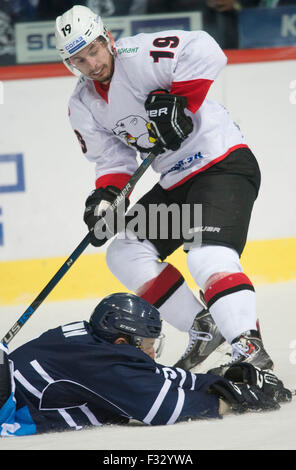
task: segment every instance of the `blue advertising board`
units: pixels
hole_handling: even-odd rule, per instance
[[[251,8],[242,10],[239,14],[239,48],[261,48],[268,47],[291,46],[296,46],[296,6],[287,6],[289,7],[267,8]]]
[[[202,14],[198,11],[186,12],[162,14],[156,14],[128,16],[111,16],[104,19],[105,24],[107,28],[111,33],[116,41],[123,37],[126,37],[140,33],[147,33],[157,31],[163,31],[172,29],[189,30],[198,30],[202,29]],[[56,50],[54,32],[55,24],[52,20],[47,22],[34,22],[18,23],[15,25],[16,45],[16,62],[20,64],[48,62],[58,62],[61,60]]]
[[[141,33],[148,33],[156,31],[173,30],[191,30],[191,24],[189,16],[177,16],[177,15],[172,18],[159,18],[155,19],[147,18],[143,19],[131,20],[131,34],[134,35]]]

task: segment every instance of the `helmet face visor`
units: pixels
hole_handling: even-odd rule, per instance
[[[158,358],[160,357],[163,351],[165,342],[165,336],[162,332],[158,338],[156,338],[155,343],[155,357]]]

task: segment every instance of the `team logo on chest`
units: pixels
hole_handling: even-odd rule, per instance
[[[136,115],[130,115],[119,120],[116,125],[112,130],[114,134],[130,146],[135,148],[140,152],[147,152],[155,145],[156,141],[151,132],[150,123],[140,116]]]

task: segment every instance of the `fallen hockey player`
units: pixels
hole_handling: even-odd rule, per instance
[[[257,160],[239,128],[233,121],[225,108],[207,97],[211,86],[227,63],[227,58],[215,40],[206,31],[163,31],[137,35],[116,41],[99,16],[87,7],[76,5],[56,19],[56,47],[66,67],[80,77],[69,101],[69,120],[80,144],[83,156],[95,165],[95,188],[87,198],[84,216],[94,246],[101,246],[107,241],[96,228],[101,216],[126,184],[138,166],[137,151],[142,159],[160,143],[163,149],[153,162],[152,169],[160,175],[159,182],[137,201],[146,212],[138,226],[146,226],[146,233],[140,235],[129,227],[125,237],[115,237],[107,249],[106,258],[109,269],[127,290],[141,296],[159,309],[162,318],[180,331],[190,333],[188,346],[175,365],[189,370],[202,362],[223,343],[229,344],[232,354],[229,364],[222,364],[216,371],[223,375],[228,365],[245,361],[266,370],[273,368],[273,361],[264,347],[257,320],[255,289],[250,278],[243,271],[240,258],[245,246],[251,214],[260,186],[260,171]],[[179,209],[183,222],[185,218],[185,206],[190,207],[190,224],[188,232],[194,239],[192,243],[180,228],[180,222],[165,222],[162,216],[155,232],[149,211],[153,205],[169,208],[172,204]],[[206,308],[189,288],[181,272],[165,259],[183,245],[186,254],[188,268],[196,284],[204,293]],[[201,218],[194,220],[195,210],[200,205]],[[135,209],[134,205],[129,211],[130,216]]]

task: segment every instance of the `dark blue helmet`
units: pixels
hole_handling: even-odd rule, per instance
[[[104,298],[95,308],[90,318],[89,322],[98,336],[108,341],[113,342],[121,333],[135,338],[139,337],[146,338],[159,338],[161,331],[161,324],[160,315],[157,309],[147,301],[135,295],[127,293],[115,293]],[[130,344],[136,344],[133,340]]]

